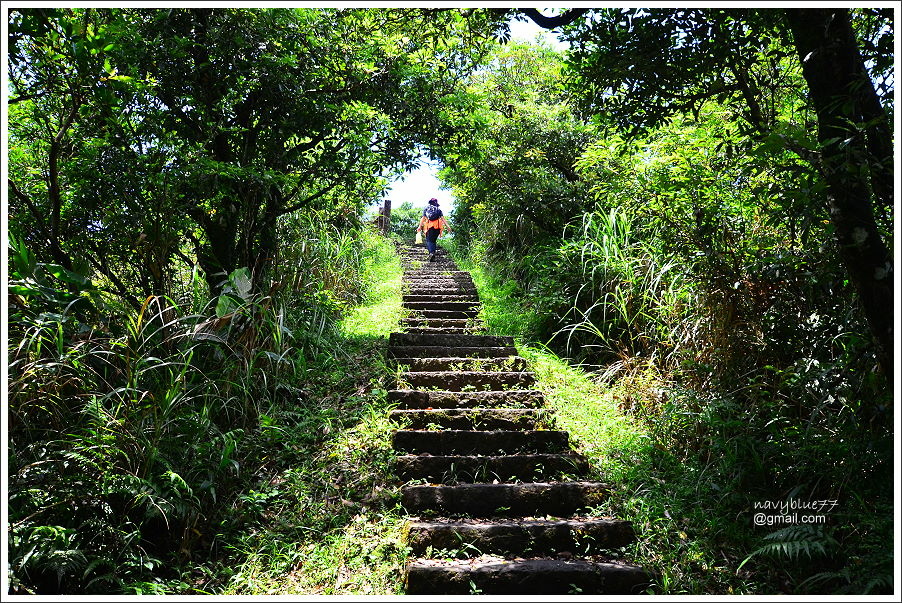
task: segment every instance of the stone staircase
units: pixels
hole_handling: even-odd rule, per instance
[[[405,268],[404,305],[414,316],[403,319],[404,332],[390,334],[388,354],[400,368],[398,389],[389,391],[389,399],[397,404],[390,417],[400,426],[393,434],[393,447],[397,451],[396,474],[407,483],[402,489],[402,504],[414,518],[409,524],[408,543],[415,558],[406,565],[405,587],[407,594],[638,594],[649,586],[649,577],[641,568],[612,559],[608,553],[635,540],[630,522],[578,516],[581,511],[604,500],[609,489],[602,483],[577,479],[590,469],[585,459],[570,449],[567,432],[554,429],[541,392],[531,389],[534,378],[518,355],[511,337],[485,335],[478,320],[479,300],[470,273],[460,271],[441,248],[431,263],[422,245],[399,248]]]

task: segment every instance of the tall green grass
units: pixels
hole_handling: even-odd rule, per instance
[[[761,350],[749,350],[740,362],[722,356],[746,340],[750,325],[732,325],[683,267],[655,257],[656,249],[629,238],[629,229],[615,213],[593,215],[583,222],[582,239],[563,243],[558,268],[544,285],[527,288],[504,276],[504,265],[484,266],[453,249],[460,265],[471,271],[483,301],[484,320],[491,333],[515,335],[520,353],[528,359],[560,425],[571,432],[579,449],[590,458],[599,478],[613,483],[613,497],[595,512],[633,520],[641,539],[626,554],[659,575],[656,592],[665,594],[884,593],[892,590],[891,435],[877,423],[863,427],[857,396],[868,390],[879,397],[879,387],[864,378],[856,385],[838,378],[846,361],[779,364],[779,355],[770,353],[771,365],[751,370]],[[822,526],[754,526],[755,503],[793,500],[837,500]],[[567,320],[545,290],[573,291],[572,308],[580,320],[557,333],[572,336],[570,348],[541,328],[544,319]],[[596,361],[574,366],[555,354],[570,351],[570,362],[595,356]],[[572,345],[577,337],[581,346],[590,345],[602,354],[586,354]],[[581,307],[579,303],[588,288],[596,291]],[[745,367],[740,375],[723,372],[731,367]]]
[[[10,554],[9,576],[12,593],[160,593],[225,588],[232,563],[216,568],[209,561],[228,559],[236,543],[263,524],[283,472],[317,457],[334,438],[366,417],[376,417],[383,369],[368,359],[378,348],[375,334],[353,341],[338,322],[368,297],[367,280],[386,276],[369,272],[375,266],[385,271],[392,256],[387,244],[365,230],[332,227],[315,212],[288,217],[280,227],[287,242],[263,290],[252,290],[246,268],[224,276],[222,294],[209,301],[199,272],[181,288],[193,294],[178,300],[150,296],[137,312],[114,305],[89,279],[34,260],[15,239],[11,283],[9,390]],[[392,295],[384,285],[379,295]],[[350,452],[360,454],[359,441]]]
[[[364,274],[370,285],[364,302],[351,309],[340,322],[333,355],[321,357],[312,369],[318,381],[310,384],[309,396],[328,418],[319,421],[317,445],[306,447],[295,465],[286,468],[259,495],[268,509],[249,533],[236,537],[232,545],[236,569],[222,568],[218,583],[212,583],[203,590],[228,594],[401,594],[400,572],[409,552],[402,540],[404,517],[399,505],[399,493],[389,465],[394,453],[391,448],[386,393],[392,374],[385,365],[386,338],[397,326],[401,314],[401,266],[392,244],[382,239],[370,240]]]

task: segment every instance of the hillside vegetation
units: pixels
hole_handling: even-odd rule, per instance
[[[548,18],[533,9],[195,9],[18,8],[9,10],[8,177],[8,580],[10,594],[227,593],[395,594],[404,557],[403,517],[391,471],[384,339],[401,318],[401,269],[390,240],[375,234],[362,215],[422,153],[441,163],[440,178],[455,198],[449,251],[475,277],[491,333],[514,335],[565,426],[599,475],[617,485],[608,511],[634,521],[642,537],[632,553],[660,576],[656,593],[885,594],[893,592],[894,376],[894,11],[886,8],[576,9]],[[530,19],[559,31],[569,50],[509,41],[511,19]],[[420,207],[398,206],[392,237],[410,237]],[[819,518],[814,523],[785,517],[793,506]]]

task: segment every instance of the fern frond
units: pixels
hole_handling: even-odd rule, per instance
[[[761,555],[777,560],[797,561],[803,554],[810,559],[826,556],[838,543],[831,535],[825,532],[822,526],[802,525],[793,525],[772,532],[764,536],[764,540],[772,541],[758,548],[745,558],[737,569],[741,569],[753,557]]]

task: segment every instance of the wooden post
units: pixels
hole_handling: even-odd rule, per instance
[[[381,211],[382,215],[381,218],[382,222],[381,226],[382,234],[387,236],[390,230],[391,201],[387,199],[384,202],[384,206]]]

